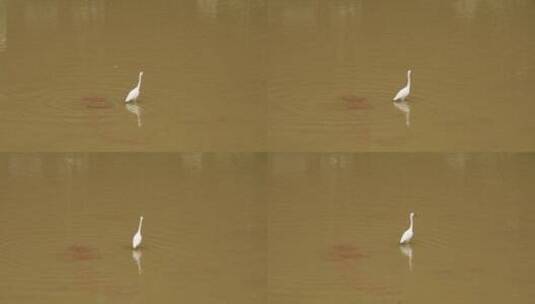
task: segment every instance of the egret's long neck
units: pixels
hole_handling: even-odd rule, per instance
[[[141,84],[142,76],[142,74],[140,74],[139,77],[137,87],[139,89]]]
[[[411,89],[410,88],[411,84],[411,75],[409,72],[407,75],[408,79],[407,84],[407,88]]]
[[[138,232],[141,232],[143,219],[144,218],[140,218],[139,227],[138,228]],[[412,226],[412,221],[411,223],[411,228]]]
[[[413,217],[411,214],[410,219],[410,225],[409,229],[412,230],[413,230]]]

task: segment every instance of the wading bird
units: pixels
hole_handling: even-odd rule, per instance
[[[142,215],[140,218],[138,230],[134,236],[132,240],[132,245],[133,249],[135,249],[139,247],[141,243],[142,239],[141,231],[142,227],[143,217]]]
[[[414,212],[411,212],[410,215],[410,226],[403,234],[400,240],[400,244],[405,244],[409,243],[412,239],[414,235],[413,226],[413,222]]]
[[[408,97],[410,93],[411,81],[411,70],[408,70],[407,75],[407,85],[399,91],[393,99],[393,101],[397,101],[399,100],[403,101]]]
[[[136,101],[140,94],[140,90],[141,82],[143,74],[143,72],[142,70],[139,74],[139,76],[138,83],[136,87],[130,91],[125,100],[127,103],[132,101]]]

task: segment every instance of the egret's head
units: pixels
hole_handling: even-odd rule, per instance
[[[143,76],[143,72],[144,73],[142,70],[139,74],[140,77]]]
[[[408,70],[407,74],[410,76],[411,74],[411,70]]]
[[[143,216],[140,216],[140,221],[144,220],[143,219]]]
[[[415,215],[414,211],[413,213],[412,211],[410,214],[410,217],[414,217]]]

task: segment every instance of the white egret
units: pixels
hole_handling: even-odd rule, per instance
[[[137,100],[140,94],[140,90],[141,82],[143,74],[143,72],[142,70],[139,74],[139,76],[138,83],[136,87],[130,91],[125,100],[125,102],[129,102]]]
[[[143,219],[143,216],[140,217],[140,218],[138,230],[134,236],[132,241],[132,245],[133,249],[135,249],[139,247],[141,243],[142,239],[141,231]]]
[[[412,239],[414,235],[413,226],[413,222],[414,212],[411,212],[410,215],[410,226],[403,234],[400,240],[400,244],[405,244],[409,243]]]
[[[407,75],[407,85],[400,90],[393,99],[393,101],[395,101],[399,100],[404,101],[406,97],[407,98],[410,93],[411,81],[411,70],[408,70]]]

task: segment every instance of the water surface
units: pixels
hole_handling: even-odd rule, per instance
[[[0,280],[0,303],[157,303],[161,302],[254,303],[431,303],[485,302],[490,303],[528,303],[535,295],[533,291],[535,211],[532,203],[535,198],[533,187],[535,154],[234,154],[230,153],[152,154],[0,154],[0,265],[3,274]],[[407,248],[396,244],[407,226],[409,211],[416,212],[414,242]],[[142,250],[133,252],[130,247],[140,214],[145,216]]]
[[[533,179],[534,155],[510,154],[360,154],[274,154],[270,159],[270,182],[268,252],[270,303],[462,303],[466,302],[489,303],[526,303],[535,295],[532,288],[535,265],[532,260],[535,250],[531,235],[535,228]],[[400,247],[397,243],[408,224],[410,211],[415,211],[415,238],[410,246]]]
[[[0,284],[0,303],[145,303],[172,302],[189,300],[210,303],[232,302],[245,303],[256,302],[264,297],[266,282],[266,238],[265,193],[262,155],[157,154],[0,154],[0,264],[3,274]],[[138,251],[131,251],[131,240],[137,228],[139,215],[144,215],[142,248]]]
[[[251,152],[276,151],[532,151],[535,147],[533,114],[535,110],[531,90],[535,72],[535,3],[524,0],[389,1],[343,0],[285,1],[242,0],[152,1],[110,1],[0,0],[0,151],[246,151]],[[413,85],[409,105],[401,107],[390,100],[405,83],[407,69],[413,69]],[[142,69],[145,75],[137,111],[124,106],[123,101]]]

